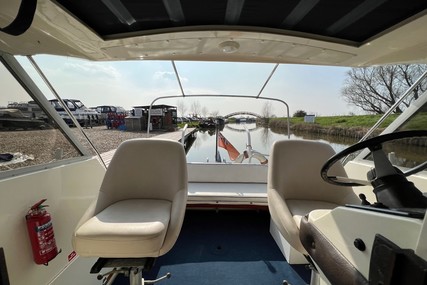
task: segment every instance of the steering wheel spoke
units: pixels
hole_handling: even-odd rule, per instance
[[[374,161],[376,177],[374,178],[379,178],[387,176],[396,174],[398,173],[395,167],[394,167],[381,147],[373,151],[372,150],[373,161]]]
[[[334,182],[335,185],[342,185],[342,183],[345,183],[347,187],[348,186],[364,186],[371,185],[371,183],[369,181],[365,180],[350,178],[341,176],[328,176],[328,180],[329,179]]]

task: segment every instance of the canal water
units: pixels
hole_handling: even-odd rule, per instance
[[[286,134],[273,132],[270,128],[258,127],[254,124],[227,124],[219,131],[225,138],[229,142],[241,153],[245,150],[249,138],[251,142],[252,149],[262,154],[268,159],[268,155],[270,151],[271,146],[274,141],[288,139],[288,135]],[[187,154],[187,162],[209,162],[214,163],[216,160],[216,140],[217,142],[216,132],[213,128],[208,130],[198,130],[196,139],[193,143]],[[328,137],[321,137],[304,133],[305,134],[291,134],[290,139],[305,139],[322,141],[330,143],[336,152],[338,152],[355,143],[356,140],[344,138],[338,138],[334,136]],[[227,152],[224,148],[218,147],[218,149],[222,162],[232,162]],[[260,162],[256,159],[252,158],[252,160],[246,159],[241,163],[248,163],[259,164]],[[249,131],[250,137],[248,138],[247,130]]]

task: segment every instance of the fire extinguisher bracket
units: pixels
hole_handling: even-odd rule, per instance
[[[37,264],[42,264],[46,265],[62,251],[57,248],[54,235],[53,226],[51,216],[46,210],[47,205],[42,205],[47,199],[42,199],[31,207],[28,211],[26,217],[26,223],[31,245],[33,254],[34,262]]]

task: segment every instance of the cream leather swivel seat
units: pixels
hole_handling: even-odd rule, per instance
[[[321,168],[326,161],[336,153],[329,144],[316,141],[300,140],[283,140],[274,143],[271,150],[268,172],[267,192],[268,196],[268,206],[272,220],[283,237],[293,248],[304,255],[308,255],[301,242],[299,236],[300,221],[303,216],[316,209],[332,209],[338,206],[348,204],[360,204],[360,200],[350,187],[335,186],[324,181],[321,177],[320,172]],[[347,177],[346,173],[341,164],[336,163],[334,167],[330,169],[330,173],[338,176]]]
[[[131,284],[143,284],[142,269],[150,266],[155,258],[165,254],[172,248],[179,235],[185,214],[187,198],[187,173],[186,156],[183,146],[176,141],[155,139],[133,139],[123,142],[117,149],[106,171],[97,199],[93,202],[79,222],[74,232],[72,240],[73,246],[78,255],[88,257],[99,257],[98,262],[91,268],[91,273],[98,273],[104,267],[121,267],[132,272],[130,279]],[[116,275],[119,270],[112,270]]]

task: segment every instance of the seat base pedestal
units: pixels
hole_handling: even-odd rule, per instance
[[[172,274],[168,273],[161,277],[154,280],[145,280],[142,276],[143,271],[150,270],[154,264],[155,258],[99,258],[96,262],[91,268],[90,273],[94,274],[98,274],[97,278],[99,280],[104,279],[102,285],[111,285],[119,274],[121,273],[128,277],[129,277],[129,285],[136,285],[153,284],[162,280],[170,278]],[[102,269],[109,267],[114,269],[104,274],[99,274]]]
[[[102,269],[106,267],[115,268],[120,268],[125,267],[130,268],[132,267],[143,268],[143,270],[150,270],[154,263],[155,259],[156,258],[98,258],[98,259],[95,264],[91,267],[90,273],[94,274],[99,273]]]

